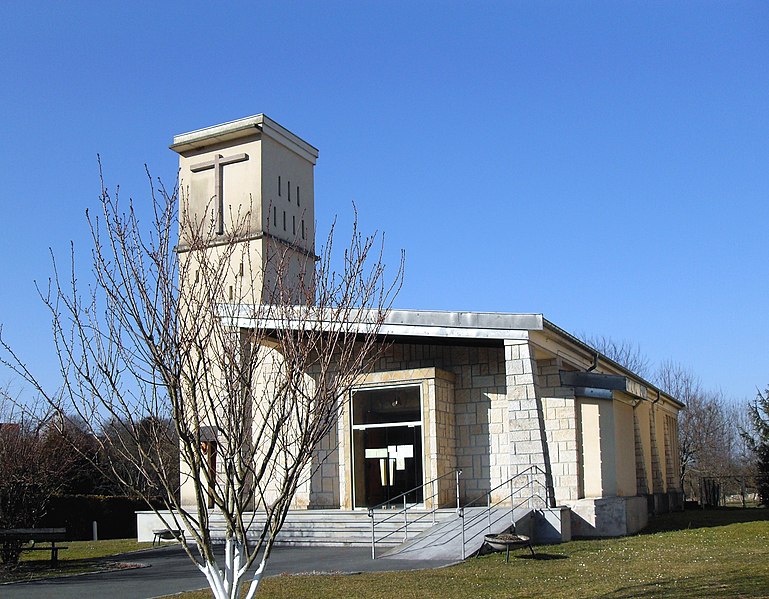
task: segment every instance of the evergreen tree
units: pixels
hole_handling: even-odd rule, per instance
[[[759,392],[755,401],[748,405],[748,414],[752,432],[742,431],[748,445],[754,452],[756,458],[757,486],[761,503],[769,506],[769,388],[763,393]]]

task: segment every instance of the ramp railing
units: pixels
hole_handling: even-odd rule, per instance
[[[532,509],[544,505],[550,505],[550,500],[545,471],[537,465],[533,465],[486,492],[467,502],[458,509],[458,514],[462,521],[462,559],[466,559],[466,531],[474,530],[474,538],[477,534],[477,527],[485,522],[482,530],[489,531],[494,523],[498,522],[509,514],[511,527],[515,530],[515,510],[525,506]],[[469,518],[465,518],[465,509],[471,507],[484,507]],[[500,516],[498,512],[504,510]],[[492,512],[496,512],[493,519]]]
[[[460,510],[460,493],[459,489],[461,470],[456,469],[402,493],[384,502],[368,508],[368,515],[371,519],[371,553],[372,559],[376,559],[376,543],[395,536],[400,536],[403,542],[409,539],[409,527],[427,518],[431,518],[434,525],[436,521],[436,513],[439,508],[440,481],[453,477],[455,481],[456,509]],[[414,496],[420,489],[422,493],[422,501],[426,506],[429,502],[433,507],[428,510],[420,509],[421,503],[408,503],[408,496]],[[389,522],[396,523],[396,528],[377,537],[377,527]]]

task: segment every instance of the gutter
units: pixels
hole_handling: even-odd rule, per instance
[[[672,403],[680,408],[685,408],[685,404],[665,392],[655,385],[610,358],[599,352],[594,348],[543,317],[543,329],[548,329],[557,334],[565,338],[589,355],[593,359],[593,364],[586,372],[590,372],[597,367],[599,358],[607,364],[639,382],[656,393],[658,398],[652,402],[657,403],[663,396]]]

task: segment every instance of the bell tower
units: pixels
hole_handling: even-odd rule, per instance
[[[223,295],[224,300],[239,303],[271,303],[277,301],[304,303],[310,300],[313,283],[315,255],[314,171],[318,150],[265,115],[261,114],[175,136],[170,148],[179,154],[180,215],[178,250],[181,263],[189,265],[196,251],[203,251],[209,259],[228,255],[231,262]],[[189,267],[188,276],[200,277],[195,267]]]

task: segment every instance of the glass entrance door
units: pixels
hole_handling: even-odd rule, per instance
[[[422,484],[422,433],[420,387],[412,386],[357,391],[353,394],[352,407],[354,491],[354,507],[369,507],[386,502]],[[418,489],[406,496],[406,503],[421,503],[423,499],[422,490]],[[402,505],[402,497],[397,502]]]

